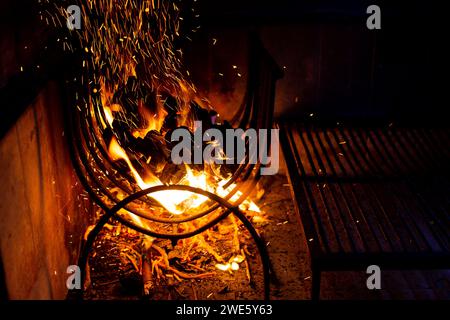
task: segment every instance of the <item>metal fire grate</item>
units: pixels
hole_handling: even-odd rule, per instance
[[[450,152],[448,148],[450,140],[450,129],[438,129],[397,127],[392,125],[363,127],[337,125],[330,127],[322,127],[300,124],[280,124],[281,140],[287,164],[294,197],[303,225],[311,255],[313,276],[313,298],[320,298],[320,271],[349,270],[365,269],[373,263],[388,269],[434,269],[450,267],[450,179]]]
[[[97,236],[105,224],[111,219],[115,219],[122,224],[143,234],[162,239],[170,239],[174,241],[192,237],[214,226],[231,214],[235,215],[249,232],[257,245],[261,257],[264,273],[265,298],[269,299],[269,260],[264,243],[250,222],[238,207],[254,189],[260,176],[259,171],[261,164],[242,163],[238,166],[231,178],[222,188],[226,188],[233,183],[236,185],[225,198],[198,188],[184,185],[161,185],[142,190],[131,188],[118,177],[125,177],[129,182],[133,179],[130,174],[109,158],[105,144],[101,142],[106,133],[99,124],[103,123],[107,124],[106,117],[98,99],[93,98],[81,107],[75,102],[67,119],[71,121],[68,125],[70,136],[72,161],[82,184],[94,202],[105,211],[90,233],[83,245],[78,264],[82,271],[82,282],[86,279],[85,268],[91,248]],[[281,77],[281,71],[262,45],[256,35],[252,35],[250,44],[249,63],[249,73],[246,94],[242,105],[233,120],[233,124],[240,128],[270,128],[272,123],[275,83],[277,79]],[[209,199],[209,207],[203,211],[184,217],[161,218],[153,216],[141,210],[133,209],[130,204],[138,202],[151,206],[156,204],[149,201],[146,196],[156,191],[181,190],[205,196]],[[181,225],[202,217],[209,217],[204,224],[188,232],[169,232],[163,233],[141,226],[117,213],[123,208],[150,223],[168,225]],[[122,200],[109,190],[111,185],[120,189],[126,195]],[[240,196],[236,201],[231,204],[229,199],[239,192]]]

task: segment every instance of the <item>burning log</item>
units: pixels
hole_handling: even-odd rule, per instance
[[[133,139],[127,146],[132,150],[136,157],[143,160],[145,164],[147,164],[153,172],[157,173],[161,171],[170,158],[170,151],[164,138],[160,133],[155,130],[150,130],[143,139],[138,137]]]

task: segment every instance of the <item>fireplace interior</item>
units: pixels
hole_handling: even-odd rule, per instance
[[[444,67],[448,56],[443,44],[445,33],[439,5],[423,11],[420,2],[381,3],[382,29],[370,31],[366,25],[368,1],[349,1],[343,4],[325,1],[176,1],[173,5],[160,1],[121,1],[122,7],[109,0],[73,1],[82,8],[82,29],[68,30],[64,13],[68,3],[28,0],[21,3],[4,0],[0,6],[0,99],[2,106],[0,110],[0,299],[168,300],[351,299],[450,299],[450,152],[450,130],[444,115],[446,96]],[[277,175],[261,175],[262,163],[248,160],[234,165],[176,164],[169,159],[174,146],[168,135],[181,126],[194,135],[198,122],[205,129],[279,129],[279,169]],[[366,269],[375,264],[382,270],[382,290],[368,290]],[[69,287],[70,266],[79,268],[79,287]],[[190,151],[213,144],[201,142]]]

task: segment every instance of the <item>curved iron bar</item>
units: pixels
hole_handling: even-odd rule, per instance
[[[259,179],[259,164],[255,165],[242,163],[233,173],[231,178],[224,187],[225,189],[236,181],[236,186],[228,194],[225,199],[204,190],[184,185],[160,186],[153,187],[130,194],[130,190],[124,190],[120,186],[128,188],[104,171],[108,170],[91,144],[93,142],[109,165],[117,171],[122,172],[116,163],[110,161],[109,157],[96,132],[92,132],[94,120],[98,125],[101,118],[109,128],[103,109],[95,102],[93,106],[89,107],[73,117],[71,123],[72,138],[70,144],[72,161],[80,181],[90,196],[105,212],[89,235],[83,246],[83,250],[80,256],[80,261],[86,265],[90,248],[96,237],[104,225],[112,218],[129,227],[141,233],[161,238],[174,239],[181,239],[190,237],[202,232],[213,226],[225,218],[231,213],[235,214],[251,234],[257,245],[263,264],[264,277],[265,299],[269,299],[269,279],[270,263],[265,244],[260,237],[250,222],[237,207],[248,196]],[[139,199],[146,204],[150,202],[139,198],[145,195],[159,190],[184,190],[206,195],[214,204],[203,212],[198,213],[185,218],[172,219],[156,218],[126,207],[131,202]],[[123,208],[130,212],[150,221],[160,223],[181,223],[191,221],[213,212],[221,207],[227,208],[209,222],[193,231],[182,234],[161,234],[139,226],[117,214],[117,211]],[[259,119],[255,110],[255,96],[257,92],[258,82],[254,82],[257,69],[254,65],[249,71],[252,76],[248,81],[246,93],[243,103],[236,114],[241,113],[240,117],[234,116],[235,120],[240,119],[239,127],[244,128],[249,124],[258,127],[270,126],[271,118]],[[105,186],[106,182],[101,180],[94,171],[99,168],[106,178],[125,192],[129,196],[121,201],[111,194]],[[227,201],[239,191],[243,193],[233,205]],[[105,200],[101,198],[100,194],[106,195],[115,205],[111,208]],[[87,156],[86,152],[92,153],[93,164]],[[83,266],[82,270],[84,277],[86,270]],[[93,168],[94,163],[99,167]]]
[[[193,231],[179,234],[163,234],[155,233],[143,228],[136,230],[145,234],[162,238],[177,240],[188,238],[196,235],[212,227],[227,217],[232,212],[242,223],[250,233],[256,244],[262,261],[264,284],[264,299],[269,301],[270,295],[270,262],[266,246],[264,242],[250,222],[237,206],[231,204],[215,194],[202,189],[183,185],[171,185],[169,186],[157,186],[148,188],[131,195],[120,202],[110,209],[106,211],[89,234],[83,246],[78,264],[81,270],[82,278],[81,276],[82,289],[83,291],[86,274],[86,267],[90,251],[95,240],[98,235],[107,222],[112,218],[119,219],[123,224],[124,220],[119,218],[117,212],[128,204],[148,194],[159,191],[178,190],[188,191],[194,193],[200,194],[209,198],[227,209],[218,216],[203,226]],[[128,226],[135,229],[132,224]]]

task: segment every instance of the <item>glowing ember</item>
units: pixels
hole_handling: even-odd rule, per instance
[[[235,271],[239,270],[239,263],[243,262],[245,259],[245,257],[241,255],[239,255],[235,257],[229,260],[231,261],[225,264],[215,264],[216,268],[222,271]]]

